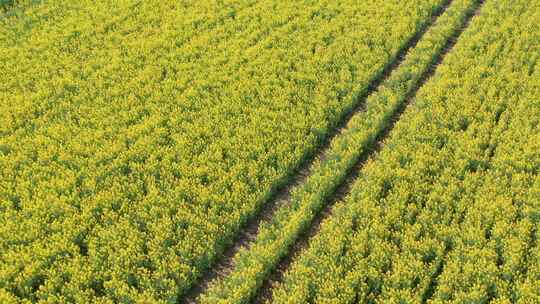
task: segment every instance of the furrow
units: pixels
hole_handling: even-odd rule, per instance
[[[195,303],[197,298],[206,292],[211,282],[222,279],[229,274],[234,266],[233,260],[241,248],[249,248],[251,243],[256,239],[261,224],[271,220],[279,209],[290,202],[292,191],[299,186],[305,184],[307,179],[312,175],[316,167],[313,163],[325,161],[332,141],[346,130],[349,123],[354,116],[361,112],[365,111],[365,100],[377,90],[382,83],[388,80],[392,74],[404,61],[408,52],[415,47],[426,32],[447,9],[451,5],[452,0],[447,0],[434,12],[429,20],[409,40],[397,53],[391,61],[373,78],[364,91],[359,94],[353,109],[343,114],[338,123],[333,126],[327,136],[322,140],[320,145],[310,157],[306,157],[298,169],[293,171],[289,182],[278,188],[268,202],[263,205],[255,217],[250,218],[220,258],[204,273],[199,281],[187,292],[185,297],[178,302],[183,303]]]
[[[377,137],[374,144],[359,160],[348,175],[343,184],[339,186],[334,196],[329,199],[323,211],[318,215],[309,229],[293,246],[288,256],[281,261],[275,271],[263,284],[263,286],[255,301],[257,303],[271,302],[271,292],[272,286],[281,281],[289,268],[292,262],[307,246],[310,238],[317,234],[320,228],[321,223],[332,214],[332,208],[335,203],[342,200],[350,191],[352,184],[358,176],[363,166],[369,158],[376,157],[377,152],[381,150],[384,145],[384,141],[406,108],[412,103],[419,88],[433,76],[437,68],[442,62],[447,53],[451,51],[457,42],[460,36],[468,27],[473,16],[478,14],[485,0],[480,0],[474,11],[467,14],[462,26],[458,28],[452,37],[448,39],[445,46],[439,54],[434,62],[422,76],[420,81],[408,95],[404,103],[400,105],[393,115],[390,122]],[[435,275],[433,280],[437,280],[437,275]]]

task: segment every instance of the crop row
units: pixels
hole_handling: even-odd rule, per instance
[[[202,303],[239,303],[246,302],[257,293],[257,289],[283,256],[287,254],[289,247],[310,224],[316,215],[321,211],[327,200],[344,180],[350,170],[362,155],[368,151],[378,136],[390,122],[393,115],[422,82],[423,78],[440,55],[448,41],[464,23],[467,15],[472,12],[477,5],[477,1],[469,0],[456,0],[450,6],[425,33],[414,48],[409,51],[404,60],[399,66],[365,102],[364,111],[354,116],[345,129],[331,144],[322,161],[318,160],[313,166],[311,174],[304,183],[293,190],[290,201],[276,212],[271,221],[262,225],[256,238],[249,248],[245,248],[236,255],[233,262],[233,268],[227,276],[216,282],[199,298]]]
[[[540,222],[540,159],[539,148],[540,78],[536,68],[539,58],[539,1],[488,0],[434,75],[419,91],[414,104],[404,114],[393,130],[380,153],[365,165],[347,198],[337,204],[331,217],[322,224],[320,232],[310,242],[309,246],[294,262],[281,284],[273,290],[274,303],[482,303],[537,303],[540,295],[540,278],[538,268],[538,226]]]
[[[51,302],[104,303],[139,301],[175,302],[212,263],[240,228],[315,150],[330,131],[352,107],[371,82],[441,5],[443,0],[399,1],[250,1],[233,0],[219,1],[58,1],[26,2],[0,19],[0,222],[0,303],[47,301]]]

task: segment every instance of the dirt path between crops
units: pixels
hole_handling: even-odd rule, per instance
[[[344,114],[335,125],[330,128],[330,132],[311,156],[306,158],[299,167],[291,174],[289,181],[275,191],[273,196],[261,207],[256,216],[247,221],[238,233],[232,243],[210,269],[208,269],[179,302],[189,304],[196,303],[196,299],[205,292],[213,281],[224,277],[230,273],[234,266],[233,258],[241,248],[249,248],[250,244],[255,240],[261,223],[267,222],[272,218],[277,210],[289,202],[292,190],[299,185],[303,184],[312,173],[312,164],[317,160],[324,160],[333,139],[343,132],[353,116],[365,110],[365,100],[378,89],[381,83],[388,79],[394,70],[398,68],[404,60],[409,50],[413,49],[426,32],[447,9],[453,0],[447,0],[398,52],[394,59],[371,81],[364,93],[359,96],[352,111]],[[254,302],[259,303],[271,298],[271,287],[274,282],[279,281],[292,261],[307,244],[308,239],[318,232],[321,221],[331,214],[331,205],[346,195],[351,185],[365,161],[380,149],[382,140],[386,137],[405,108],[407,103],[405,102],[401,108],[397,109],[390,125],[378,135],[376,143],[372,148],[367,150],[350,172],[344,182],[329,200],[329,204],[314,220],[309,231],[304,234],[300,238],[290,250],[288,255],[282,259],[273,273],[264,283]],[[437,63],[432,66],[420,83],[419,87],[429,78],[446,53],[450,50],[457,40],[457,36],[465,29],[463,26],[441,54]],[[411,102],[412,96],[408,96],[406,101]],[[414,95],[417,89],[416,87],[410,95]]]
[[[411,106],[418,90],[433,76],[437,68],[442,62],[445,57],[453,48],[461,35],[468,27],[473,17],[478,15],[485,0],[481,0],[473,11],[467,15],[465,21],[447,41],[445,46],[442,51],[437,57],[437,59],[423,75],[417,86],[408,94],[404,102],[395,112],[392,117],[391,121],[382,132],[378,135],[374,145],[363,154],[347,176],[345,180],[338,188],[334,194],[328,201],[323,211],[316,216],[307,232],[304,233],[291,248],[288,255],[282,259],[274,271],[265,281],[253,303],[261,303],[270,302],[272,298],[272,287],[277,283],[282,281],[284,275],[290,267],[292,263],[309,244],[309,240],[319,232],[321,224],[324,220],[330,217],[332,213],[332,208],[336,202],[343,200],[350,191],[353,184],[367,160],[376,156],[383,146],[383,142],[387,137],[408,106]],[[445,9],[449,6],[448,2]]]

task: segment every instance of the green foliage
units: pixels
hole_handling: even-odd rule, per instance
[[[0,7],[7,8],[9,6],[14,4],[16,2],[13,0],[0,0]]]
[[[77,1],[59,0],[25,4],[0,18],[0,236],[0,302],[94,303],[174,302],[222,251],[240,227],[314,150],[329,131],[354,105],[357,97],[439,5],[441,0],[315,1],[236,0],[216,1]]]

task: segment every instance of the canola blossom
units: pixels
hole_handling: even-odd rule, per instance
[[[274,303],[353,303],[537,303],[540,299],[538,261],[538,228],[540,217],[540,123],[540,74],[536,67],[540,56],[540,1],[488,0],[429,81],[420,89],[413,104],[397,123],[380,153],[367,164],[355,183],[349,196],[339,203],[307,248],[293,264],[280,285],[273,290]]]
[[[3,1],[0,16],[0,213],[0,303],[35,302],[141,302],[164,303],[177,301],[224,249],[241,227],[318,147],[328,133],[355,104],[359,96],[442,4],[443,0],[311,1],[239,0],[205,1],[72,1]]]

